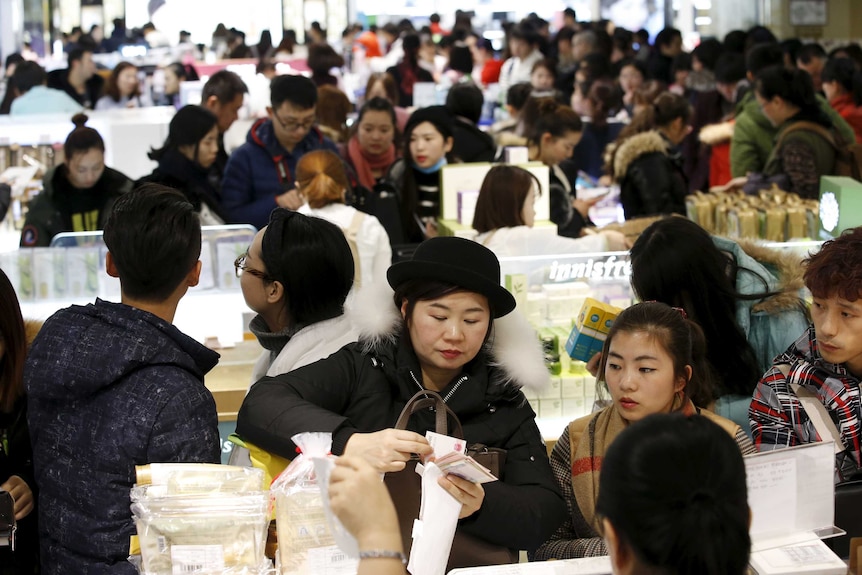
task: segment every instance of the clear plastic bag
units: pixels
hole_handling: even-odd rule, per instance
[[[270,497],[268,492],[260,491],[237,494],[179,495],[164,494],[163,486],[144,486],[133,489],[131,507],[140,542],[143,573],[147,575],[172,575],[176,573],[217,573],[223,575],[246,575],[264,573],[269,565],[264,556],[264,549],[270,510]]]
[[[283,575],[355,575],[358,564],[357,560],[349,558],[336,544],[328,523],[313,459],[330,457],[331,433],[303,433],[290,438],[300,448],[301,453],[272,484],[271,489],[276,505],[276,520],[278,535],[278,558],[279,572]]]

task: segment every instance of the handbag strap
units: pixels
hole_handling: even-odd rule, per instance
[[[826,441],[831,438],[834,443],[834,449],[836,454],[846,451],[846,447],[838,429],[825,407],[815,394],[806,388],[798,384],[787,382],[796,396],[802,407],[808,416],[821,440]],[[786,364],[775,365],[787,380],[790,365]]]
[[[445,435],[449,435],[448,430],[448,416],[452,418],[454,422],[452,436],[463,440],[463,429],[457,416],[445,402],[439,394],[430,390],[425,390],[416,393],[410,398],[402,410],[397,420],[394,428],[403,430],[407,428],[407,424],[411,415],[418,411],[429,407],[434,408],[436,412],[435,419],[435,432]]]

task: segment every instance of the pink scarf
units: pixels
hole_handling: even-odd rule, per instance
[[[376,180],[372,173],[373,170],[381,170],[385,172],[394,162],[396,157],[395,148],[394,144],[389,147],[387,151],[379,155],[370,155],[361,148],[358,141],[358,137],[354,136],[349,140],[348,147],[348,156],[356,171],[360,183],[365,187],[370,190],[374,187]]]

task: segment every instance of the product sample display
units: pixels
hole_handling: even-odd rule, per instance
[[[269,493],[260,489],[263,475],[260,470],[209,464],[153,464],[137,467],[138,485],[131,490],[132,512],[137,529],[142,561],[142,572],[148,575],[167,575],[198,572],[242,575],[264,573],[267,568],[264,549],[271,507]]]
[[[595,354],[601,352],[603,346],[614,320],[622,309],[610,305],[591,298],[587,298],[579,314],[576,322],[566,342],[566,350],[572,358],[587,362]]]

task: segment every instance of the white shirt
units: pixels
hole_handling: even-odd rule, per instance
[[[540,229],[523,226],[501,228],[475,236],[474,240],[488,248],[496,254],[498,258],[507,257],[516,257],[540,255],[557,255],[577,253],[595,253],[608,251],[608,243],[605,236],[598,234],[593,234],[577,238],[571,238],[557,235],[555,226]]]
[[[392,254],[388,235],[376,217],[366,214],[356,236],[356,244],[360,259],[361,285],[366,286],[374,282],[386,282],[386,272],[391,264]],[[306,203],[297,212],[325,219],[345,230],[349,228],[357,210],[353,207],[338,203],[333,203],[319,209],[312,209]]]

